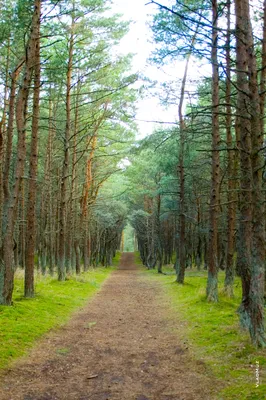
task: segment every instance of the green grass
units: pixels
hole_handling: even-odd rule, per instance
[[[236,311],[240,303],[241,291],[241,283],[237,277],[234,288],[235,294],[235,299],[229,299],[222,293],[224,273],[219,273],[219,285],[221,289],[219,295],[219,303],[206,303],[205,291],[207,279],[206,271],[187,270],[184,286],[177,284],[170,268],[163,269],[169,275],[161,275],[155,270],[145,272],[146,276],[161,282],[166,295],[170,298],[171,311],[178,315],[179,323],[178,332],[190,348],[190,352],[195,359],[204,361],[211,371],[221,382],[224,387],[218,398],[224,400],[257,400],[266,399],[266,350],[257,350],[250,343],[249,335],[240,329],[238,318]],[[259,362],[260,384],[256,389],[255,369],[256,361]],[[138,256],[137,263],[141,263]]]
[[[52,329],[60,326],[67,322],[73,312],[84,305],[100,288],[102,284],[115,268],[97,268],[77,276],[70,277],[66,282],[60,282],[50,277],[43,277],[38,275],[36,278],[36,295],[34,299],[27,299],[23,298],[23,280],[18,277],[15,281],[13,304],[11,307],[0,306],[0,369],[8,367],[13,360],[25,354],[30,347],[45,333]],[[114,264],[118,264],[120,255],[117,254]],[[61,354],[65,354],[67,349],[62,348]]]
[[[119,251],[117,251],[115,257],[113,259],[113,267],[118,267],[121,257],[122,253]]]

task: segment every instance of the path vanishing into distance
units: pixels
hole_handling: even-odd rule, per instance
[[[169,304],[160,284],[148,278],[141,268],[134,266],[134,253],[124,253],[121,258],[120,267],[112,273],[96,296],[63,327],[46,335],[29,354],[1,376],[0,400],[137,400],[214,400],[217,384],[207,372],[205,365],[192,359],[186,346],[177,336],[175,328],[178,322],[169,310]]]

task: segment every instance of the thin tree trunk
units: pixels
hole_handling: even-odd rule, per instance
[[[4,105],[2,112],[2,117],[0,123],[0,217],[1,215],[0,224],[0,248],[2,245],[2,227],[3,221],[2,217],[3,213],[4,193],[4,181],[5,179],[3,174],[4,164],[4,160],[5,152],[4,150],[6,138],[6,117],[8,106],[8,90],[9,74],[10,52],[10,36],[8,39],[7,52],[6,63],[5,74],[4,97],[3,99]]]
[[[67,272],[70,272],[70,267],[74,268],[74,265],[71,266],[72,254],[73,252],[77,254],[75,242],[77,241],[79,243],[80,238],[79,237],[80,230],[75,222],[77,210],[76,206],[77,202],[76,198],[77,196],[77,138],[78,132],[79,110],[79,101],[80,87],[80,83],[78,83],[76,95],[75,108],[74,128],[73,137],[73,148],[72,165],[71,184],[71,188],[69,202],[69,211],[68,224],[69,228],[67,234],[66,262],[66,268]]]
[[[58,266],[58,281],[64,281],[66,277],[65,253],[66,237],[66,223],[67,201],[67,188],[69,165],[69,146],[71,123],[71,99],[72,77],[73,62],[74,40],[74,17],[72,14],[72,19],[70,39],[69,44],[68,64],[67,71],[67,81],[66,104],[66,123],[64,141],[64,157],[62,169],[61,184],[61,193],[59,213],[59,243]]]
[[[183,284],[184,282],[186,263],[186,228],[185,205],[185,178],[184,157],[186,134],[186,129],[185,122],[183,114],[183,107],[185,91],[186,84],[189,64],[193,47],[195,43],[198,31],[199,23],[192,39],[191,45],[186,61],[184,73],[181,86],[180,97],[178,109],[179,125],[180,136],[179,147],[179,179],[180,183],[179,192],[179,252],[178,263],[176,263],[177,282]]]
[[[34,80],[33,108],[32,127],[29,173],[27,220],[26,243],[26,259],[25,270],[24,293],[25,297],[34,297],[34,256],[36,240],[36,208],[37,186],[38,160],[38,135],[39,125],[40,103],[39,105],[40,97],[40,83],[41,85],[40,76],[41,72],[40,67],[40,29],[41,7],[41,0],[35,2],[35,4],[38,17],[36,32],[37,37],[35,41]]]
[[[49,257],[49,274],[53,276],[54,272],[55,254],[57,249],[56,242],[57,235],[55,232],[57,227],[54,218],[56,214],[56,201],[53,205],[53,190],[52,171],[53,149],[53,139],[55,134],[53,125],[52,118],[55,118],[55,106],[54,102],[52,98],[53,94],[52,87],[50,91],[49,112],[49,127],[48,146],[47,163],[48,185],[48,235]]]
[[[226,69],[227,73],[226,84],[226,132],[228,155],[228,193],[227,197],[228,203],[227,228],[227,250],[226,259],[225,280],[224,284],[225,288],[225,292],[229,297],[233,297],[233,287],[235,271],[234,270],[235,233],[236,225],[236,187],[235,164],[235,150],[233,149],[232,126],[231,90],[231,64],[230,57],[231,29],[230,25],[231,19],[231,0],[227,0],[227,29],[226,52]]]
[[[4,213],[5,215],[10,196],[9,183],[10,168],[12,152],[13,135],[14,127],[15,105],[17,80],[23,66],[25,59],[23,59],[14,70],[11,75],[11,86],[9,100],[9,104],[8,115],[9,115],[7,127],[7,136],[5,152],[5,160],[3,178],[4,205]]]
[[[214,302],[218,301],[218,226],[220,195],[219,191],[220,183],[220,161],[219,146],[220,142],[219,125],[219,78],[218,55],[217,47],[218,43],[218,34],[217,30],[218,22],[218,7],[217,0],[212,0],[212,22],[213,26],[212,31],[212,176],[210,202],[210,225],[209,248],[208,279],[206,292],[208,301]]]
[[[26,258],[25,256],[26,252],[26,228],[25,207],[25,191],[26,181],[22,177],[20,189],[19,212],[19,248],[20,250],[19,255],[20,267],[24,270],[25,270]]]
[[[266,0],[264,0],[263,13],[263,31],[262,52],[262,60],[261,65],[262,73],[261,71],[260,90],[260,103],[261,125],[261,131],[264,138],[264,130],[265,132],[264,125],[265,121],[264,117],[265,107],[266,85]],[[265,279],[264,296],[264,302],[266,302],[266,280]],[[265,267],[266,269],[266,265],[265,263]],[[265,277],[266,279],[266,272]]]

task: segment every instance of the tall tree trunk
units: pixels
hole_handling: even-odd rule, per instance
[[[196,256],[196,260],[195,258],[197,269],[199,270],[201,269],[202,259],[202,247],[201,228],[201,204],[200,197],[198,196],[196,196],[197,210],[197,241]]]
[[[219,191],[220,183],[220,163],[219,146],[220,142],[219,123],[219,78],[218,55],[217,47],[218,45],[218,33],[217,29],[218,25],[218,7],[217,0],[213,0],[212,3],[212,78],[212,176],[210,202],[210,225],[209,248],[208,279],[206,292],[208,301],[218,301],[218,226],[220,195]]]
[[[179,181],[180,179],[179,193],[179,249],[178,253],[179,257],[178,263],[176,263],[177,282],[183,284],[184,282],[186,263],[186,228],[185,205],[185,181],[184,160],[185,138],[185,123],[182,112],[182,109],[184,97],[184,92],[186,80],[188,65],[189,57],[187,61],[184,75],[182,84],[180,101],[179,106],[179,128],[180,132],[179,151]]]
[[[61,193],[59,213],[59,239],[58,262],[58,281],[64,281],[66,277],[65,253],[66,239],[66,223],[67,201],[67,188],[69,168],[69,154],[71,122],[71,99],[72,77],[73,62],[74,40],[74,17],[72,14],[72,20],[70,37],[69,44],[68,64],[67,71],[67,81],[66,104],[66,123],[64,141],[64,157],[62,169],[61,184]]]
[[[162,273],[163,259],[162,243],[161,230],[161,223],[160,219],[161,213],[161,196],[159,193],[156,197],[155,212],[155,233],[157,241],[157,251],[156,249],[158,256],[157,255],[158,265],[158,273]]]
[[[54,94],[52,87],[50,91],[49,112],[49,134],[48,138],[47,161],[48,187],[48,213],[47,217],[48,221],[48,235],[49,257],[48,263],[49,267],[49,272],[52,276],[54,273],[55,253],[57,248],[56,243],[56,238],[57,236],[55,232],[57,227],[56,222],[54,217],[56,214],[56,200],[54,205],[53,202],[53,188],[52,171],[53,149],[54,128],[52,119],[55,118],[55,113],[56,107],[52,97]]]
[[[80,238],[79,237],[80,230],[75,222],[77,211],[77,199],[76,201],[77,193],[77,139],[78,133],[79,111],[80,80],[77,86],[77,90],[75,94],[75,110],[73,140],[72,170],[71,175],[71,188],[69,202],[68,225],[69,227],[67,233],[66,263],[66,271],[69,272],[71,268],[74,269],[74,265],[71,265],[73,258],[72,256],[74,252],[77,261],[77,251],[75,250],[77,246],[75,243],[78,242],[78,247]]]
[[[227,29],[226,52],[226,76],[227,74],[226,83],[226,132],[228,155],[228,193],[227,197],[228,201],[227,230],[227,250],[226,259],[225,280],[224,284],[226,293],[229,297],[233,297],[234,269],[235,234],[236,224],[236,187],[235,164],[235,152],[232,134],[232,123],[231,90],[231,63],[230,58],[231,28],[230,24],[231,20],[231,0],[227,0]]]
[[[192,39],[191,47],[187,56],[184,73],[181,86],[180,97],[178,109],[179,125],[180,136],[179,147],[179,179],[180,183],[179,192],[179,254],[179,260],[178,265],[176,262],[177,282],[183,284],[184,282],[186,263],[186,228],[185,205],[185,178],[184,157],[186,134],[186,129],[185,122],[183,114],[183,106],[184,100],[185,90],[187,79],[188,69],[191,55],[198,31],[199,23]]]
[[[19,225],[18,223],[19,231],[19,259],[20,267],[24,270],[25,270],[26,258],[25,259],[26,249],[26,227],[25,206],[25,187],[27,187],[26,183],[27,183],[25,179],[22,178],[21,182],[19,200]]]
[[[265,122],[264,117],[265,108],[266,86],[266,0],[264,0],[263,13],[263,30],[262,51],[262,55],[261,70],[260,91],[260,103],[261,125],[261,131],[264,138],[264,130],[265,132],[264,126]],[[266,304],[266,280],[265,280],[264,295],[264,301]],[[266,277],[266,273],[265,272],[265,277],[266,279]],[[265,267],[266,269],[266,265],[265,263]]]
[[[265,103],[266,91],[265,93],[266,87],[266,0],[264,0],[263,7],[263,33],[262,46],[261,67],[260,88],[260,110],[261,120],[260,118],[261,124],[261,131],[264,135],[264,119]]]
[[[6,120],[8,105],[8,91],[9,75],[10,53],[10,37],[8,37],[7,52],[5,71],[5,76],[4,93],[3,104],[4,102],[2,113],[2,117],[0,121],[0,218],[0,248],[2,245],[2,225],[3,221],[2,217],[3,213],[4,193],[4,177],[3,173],[4,165],[4,150],[6,139]]]
[[[248,55],[249,77],[250,108],[251,114],[251,132],[252,150],[251,157],[253,182],[252,199],[253,204],[252,231],[251,269],[250,304],[249,314],[251,322],[250,325],[250,332],[252,340],[255,345],[262,346],[266,345],[264,322],[264,289],[265,267],[265,215],[264,198],[262,186],[262,176],[264,161],[262,152],[263,146],[263,131],[261,123],[262,117],[260,107],[259,87],[258,82],[257,60],[254,48],[253,36],[249,10],[249,4],[247,0],[246,14],[249,24],[247,34],[247,49]]]
[[[10,196],[9,182],[11,158],[12,154],[12,148],[13,138],[14,124],[15,110],[16,92],[17,80],[23,66],[25,59],[23,59],[15,68],[11,75],[11,86],[10,91],[9,102],[8,115],[9,115],[7,127],[7,136],[5,152],[5,160],[3,178],[4,205],[4,215],[6,212],[6,210]]]
[[[12,301],[12,297],[14,280],[13,255],[13,237],[17,214],[20,186],[23,175],[26,156],[26,146],[25,142],[26,136],[26,130],[27,110],[28,98],[35,58],[35,44],[39,37],[38,31],[39,11],[39,0],[34,0],[34,9],[29,40],[26,49],[26,54],[27,54],[23,79],[18,95],[16,109],[16,118],[18,139],[17,150],[17,158],[15,174],[15,182],[12,191],[12,195],[8,204],[5,221],[7,221],[4,231],[3,243],[1,251],[0,270],[0,304],[10,305]]]
[[[265,252],[264,200],[262,190],[262,171],[263,161],[261,151],[263,143],[263,133],[261,127],[261,115],[256,60],[254,49],[253,36],[249,10],[249,0],[235,0],[237,44],[238,105],[238,110],[241,127],[241,149],[240,153],[241,167],[241,190],[242,198],[240,223],[241,247],[242,302],[238,310],[242,325],[248,329],[253,343],[258,346],[266,345],[264,329],[263,296],[264,292]]]
[[[35,2],[35,4],[38,17],[36,32],[37,37],[36,37],[34,45],[35,46],[34,77],[33,111],[32,123],[31,142],[30,156],[29,175],[28,195],[27,214],[26,248],[25,280],[24,283],[24,293],[25,297],[34,297],[34,256],[36,240],[36,208],[37,186],[38,160],[38,139],[39,121],[40,107],[39,103],[40,99],[40,76],[41,72],[40,67],[40,29],[41,7],[41,0]]]
[[[108,105],[108,101],[106,101],[104,107],[103,113],[95,123],[92,136],[88,138],[87,148],[91,145],[90,153],[86,161],[86,172],[85,170],[86,178],[85,183],[83,187],[83,195],[81,201],[81,211],[80,226],[81,230],[84,234],[83,240],[84,258],[84,268],[85,272],[88,268],[89,256],[88,250],[89,252],[89,233],[88,226],[90,222],[89,219],[88,207],[92,205],[96,200],[99,187],[95,189],[95,193],[91,199],[90,204],[88,204],[89,200],[89,196],[93,194],[94,190],[94,179],[92,170],[94,157],[97,146],[98,134],[99,129],[106,116]]]

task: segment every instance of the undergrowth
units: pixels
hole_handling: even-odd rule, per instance
[[[15,280],[15,284],[12,307],[0,306],[0,369],[8,367],[13,360],[25,354],[30,347],[45,333],[52,329],[60,326],[67,322],[73,312],[84,305],[100,288],[102,284],[115,268],[102,268],[92,269],[78,276],[69,277],[65,282],[59,282],[54,278],[48,277],[44,277],[38,274],[36,277],[36,296],[32,299],[25,299],[23,296],[23,280],[20,273]],[[117,254],[114,260],[114,266],[118,265],[121,254]]]
[[[186,270],[185,285],[180,285],[175,282],[175,276],[172,268],[163,268],[166,275],[158,274],[156,270],[146,271],[146,276],[161,282],[165,293],[171,300],[171,310],[177,315],[180,322],[177,328],[179,334],[190,348],[190,352],[195,359],[203,361],[220,381],[224,388],[218,395],[218,400],[257,400],[266,399],[266,350],[257,350],[251,343],[248,333],[242,330],[239,325],[239,320],[236,311],[240,303],[241,295],[241,281],[236,277],[234,288],[235,297],[230,299],[224,295],[223,290],[224,272],[219,272],[219,303],[207,303],[205,294],[207,279],[207,271]],[[259,386],[256,388],[256,368],[259,373]],[[136,261],[140,266],[141,262],[136,254]]]

